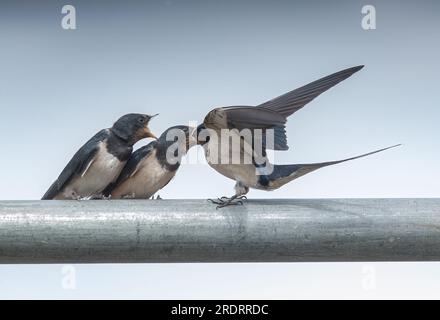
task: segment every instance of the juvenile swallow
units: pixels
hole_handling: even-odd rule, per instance
[[[42,200],[71,200],[88,199],[101,197],[102,191],[111,183],[116,180],[130,156],[133,150],[133,145],[138,141],[144,138],[156,138],[148,127],[149,121],[156,115],[152,116],[141,114],[127,114],[118,119],[111,128],[101,130],[84,145],[80,148],[42,198]]]
[[[288,117],[299,110],[318,96],[363,68],[363,66],[358,66],[335,73],[271,100],[257,106],[236,106],[216,108],[207,114],[202,125],[198,126],[198,143],[203,146],[208,164],[222,175],[236,181],[235,194],[231,197],[222,197],[216,200],[209,200],[221,207],[232,205],[241,204],[250,188],[269,191],[277,189],[289,182],[311,172],[323,167],[355,159],[383,151],[392,147],[382,149],[359,156],[337,161],[310,164],[272,165],[266,155],[266,149],[281,150],[288,150],[285,126]],[[212,139],[213,134],[220,138],[222,130],[229,130],[232,140],[241,141],[239,145],[235,150],[230,146],[226,148],[221,146],[218,139]],[[239,160],[247,157],[253,160],[246,163],[242,162],[234,163],[231,159],[236,152]],[[243,139],[239,132],[243,130],[248,130],[251,134],[251,139]],[[273,143],[269,143],[269,129],[272,129]],[[207,129],[211,132],[201,137],[201,133]],[[226,163],[221,159],[227,159]]]
[[[196,138],[194,134],[197,128],[191,128],[187,126],[175,126],[168,129],[156,140],[137,150],[132,154],[115,183],[111,184],[104,193],[107,196],[111,196],[111,199],[148,199],[158,191],[163,188],[172,180],[180,166],[182,158],[187,152],[192,145],[196,145]]]

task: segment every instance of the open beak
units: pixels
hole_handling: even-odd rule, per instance
[[[151,131],[149,128],[150,127],[145,127],[145,134],[147,138],[152,138],[156,140],[158,139]],[[150,116],[149,115],[150,120],[155,117],[159,115],[158,113]]]
[[[145,136],[148,138],[152,138],[156,140],[157,140],[157,138],[151,131],[147,126],[145,129]]]

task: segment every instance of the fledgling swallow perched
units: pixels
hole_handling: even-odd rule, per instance
[[[203,146],[208,164],[221,174],[236,181],[235,194],[231,197],[223,197],[211,201],[221,207],[236,204],[242,204],[241,199],[245,199],[250,188],[272,191],[299,177],[323,167],[355,159],[383,151],[392,147],[386,148],[348,159],[336,161],[308,164],[276,165],[271,164],[266,154],[266,149],[281,150],[288,150],[285,126],[288,117],[299,110],[318,96],[363,68],[363,66],[357,66],[333,74],[292,91],[257,106],[237,106],[216,108],[207,114],[202,125],[198,126],[198,143]],[[221,146],[217,139],[212,139],[212,134],[220,138],[222,130],[229,130],[232,140],[241,141],[235,151],[229,147],[225,148]],[[234,155],[243,160],[246,156],[253,161],[246,163],[242,162],[236,163],[230,161]],[[250,132],[251,139],[246,140],[238,133],[244,130]],[[200,134],[207,129],[211,132],[200,138]],[[272,136],[272,143],[270,143],[269,131]],[[230,160],[225,163],[220,158]]]
[[[196,128],[191,128],[187,126],[175,126],[166,130],[158,139],[135,151],[131,156],[115,183],[111,184],[103,193],[113,199],[148,199],[161,189],[167,185],[175,175],[181,163],[182,158],[187,152],[191,146],[196,145],[197,141],[195,136]]]
[[[99,198],[102,192],[108,185],[116,180],[130,156],[133,150],[133,145],[140,140],[144,138],[152,138],[156,139],[155,135],[149,130],[148,124],[153,116],[142,114],[127,114],[118,119],[111,128],[101,130],[84,145],[80,148],[42,198],[42,200],[73,200]]]

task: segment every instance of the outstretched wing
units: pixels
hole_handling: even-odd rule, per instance
[[[157,144],[157,141],[152,141],[147,145],[138,149],[132,154],[115,182],[110,184],[103,192],[104,196],[109,196],[115,188],[127,180],[135,175],[139,171],[141,160],[149,156],[154,149]]]
[[[63,170],[55,182],[51,186],[41,199],[44,200],[50,200],[55,198],[64,188],[72,179],[75,175],[84,175],[87,171],[93,162],[96,155],[99,149],[99,143],[108,137],[108,131],[104,129],[97,134],[93,137],[83,146],[79,149]]]
[[[215,109],[210,112],[205,119],[205,124],[208,128],[213,125],[219,128],[237,129],[241,130],[245,128],[252,129],[274,129],[274,145],[266,147],[277,150],[286,150],[288,149],[285,125],[289,116],[303,107],[322,93],[349,77],[356,72],[363,68],[363,66],[357,66],[333,74],[296,89],[276,98],[254,107],[248,106],[235,106]],[[266,145],[266,138],[264,134],[263,140],[264,148]]]
[[[223,109],[226,115],[228,129],[237,129],[240,131],[244,129],[262,129],[262,140],[263,148],[266,148],[266,130],[270,129],[273,130],[274,138],[274,146],[267,145],[267,147],[276,150],[286,150],[288,149],[285,125],[287,119],[283,116],[276,112],[268,109],[255,107],[228,107]],[[258,143],[258,137],[253,143]]]
[[[272,149],[277,150],[288,150],[285,129],[285,125],[286,119],[282,116],[274,111],[248,106],[235,106],[233,107],[216,108],[209,112],[205,118],[204,123],[205,127],[211,129],[216,130],[220,133],[220,129],[236,129],[241,132],[244,129],[250,129],[253,134],[255,129],[260,129],[262,134],[263,146],[264,150],[266,147],[266,130],[270,129],[274,129],[274,146],[268,146]],[[257,135],[253,135],[253,139],[253,143],[258,143]]]
[[[288,117],[303,107],[321,94],[349,77],[363,68],[365,66],[358,66],[350,68],[335,73],[325,77],[294,90],[257,106],[259,108],[265,108],[276,112],[287,118]]]

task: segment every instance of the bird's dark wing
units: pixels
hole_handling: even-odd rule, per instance
[[[285,125],[287,121],[287,117],[300,109],[305,105],[324,92],[363,68],[363,66],[358,66],[341,71],[328,76],[297,89],[255,107],[249,106],[236,106],[213,109],[205,119],[205,126],[208,128],[213,125],[218,128],[236,129],[241,130],[246,128],[251,129],[274,129],[274,146],[267,145],[266,140],[266,135],[263,133],[263,147],[278,150],[286,150],[288,149]]]
[[[50,200],[56,197],[71,180],[75,175],[82,175],[89,167],[99,149],[99,143],[108,137],[108,130],[102,130],[93,137],[83,146],[79,149],[61,173],[58,178],[51,186],[47,192],[43,196],[42,200]]]
[[[209,119],[207,124],[205,120],[205,127],[211,128],[209,120],[216,122],[216,127],[223,129],[236,129],[240,131],[244,129],[249,129],[253,131],[255,129],[262,129],[263,148],[266,149],[266,129],[274,129],[274,146],[270,149],[279,150],[287,150],[288,148],[285,128],[286,118],[278,113],[268,109],[252,107],[253,106],[231,106],[212,110],[205,119]],[[222,116],[225,120],[224,122]]]
[[[278,113],[269,109],[252,107],[250,106],[235,106],[223,108],[227,118],[227,124],[229,129],[235,128],[240,130],[245,128],[254,129],[258,129],[271,128],[277,125],[282,126],[286,123],[286,118]]]
[[[157,141],[152,141],[147,145],[138,149],[132,154],[115,182],[110,184],[103,192],[104,196],[109,196],[116,187],[134,175],[135,175],[139,168],[139,165],[142,159],[149,156],[149,154],[153,151],[157,144]]]
[[[358,66],[347,69],[338,72],[325,77],[294,90],[257,106],[259,108],[265,108],[276,112],[282,115],[286,118],[294,113],[321,94],[352,75],[363,68],[363,66]]]

